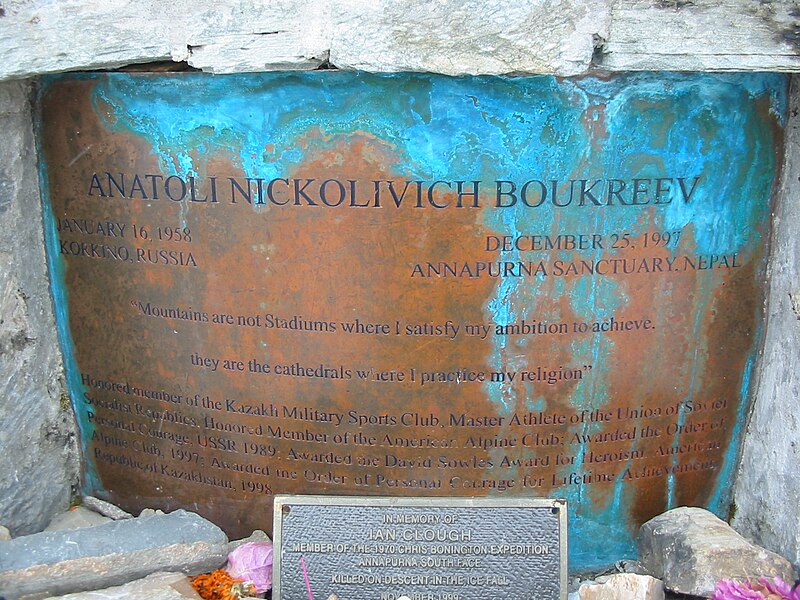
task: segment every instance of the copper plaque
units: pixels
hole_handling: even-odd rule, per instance
[[[403,597],[416,600],[567,600],[567,566],[566,505],[558,500],[479,498],[463,499],[290,496],[276,496],[274,512],[274,573],[272,597],[276,600],[303,600],[314,597],[328,598],[333,595],[354,600],[398,600]]]
[[[599,78],[451,78],[419,74],[315,73],[236,76],[96,74],[48,78],[40,94],[40,137],[48,255],[69,387],[84,441],[86,490],[135,511],[146,506],[197,510],[237,537],[270,525],[273,494],[432,496],[561,497],[570,501],[571,564],[582,568],[634,553],[632,540],[640,523],[669,507],[695,504],[725,513],[762,325],[763,287],[771,196],[780,159],[787,87],[784,76],[644,74]]]

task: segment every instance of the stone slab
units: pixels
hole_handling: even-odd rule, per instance
[[[797,71],[800,67],[796,30],[798,19],[789,0],[760,3],[737,0],[708,3],[637,0],[546,1],[531,3],[495,0],[489,4],[451,0],[430,4],[412,2],[304,0],[218,2],[179,0],[166,5],[149,0],[107,0],[103,2],[72,0],[65,2],[15,2],[3,4],[0,49],[5,59],[0,67],[0,80],[70,70],[101,68],[166,60],[183,61],[211,73],[312,69],[330,61],[338,68],[393,72],[409,70],[457,74],[580,74],[596,66],[617,71],[651,69],[737,71]]]
[[[794,581],[792,564],[785,558],[749,542],[726,523],[708,511],[693,507],[681,507],[669,511],[652,519],[643,525],[639,533],[638,546],[641,561],[654,575],[662,580],[667,589],[682,594],[709,597],[713,594],[717,582],[723,579],[744,580],[755,580],[763,576],[770,578],[779,577],[788,582]]]
[[[622,71],[631,70],[742,71],[753,69],[768,71],[797,71],[800,61],[797,33],[798,17],[794,3],[786,1],[762,3],[737,0],[724,0],[713,2],[698,2],[682,0],[614,0],[612,7],[612,17],[609,35],[598,58],[598,64],[604,68]]]
[[[32,123],[32,88],[29,82],[0,83],[0,129],[6,142],[0,149],[0,357],[0,446],[4,455],[0,465],[0,522],[16,536],[41,531],[55,514],[68,508],[78,477],[77,439],[74,419],[67,394],[63,390],[63,366],[55,328],[51,298],[48,289],[42,231],[39,224],[41,213],[37,160]],[[0,32],[6,31],[0,17]]]
[[[70,530],[100,525],[111,521],[111,519],[98,513],[81,506],[78,506],[55,516],[44,530],[48,532],[66,530]]]
[[[443,598],[524,600],[534,597],[540,600],[567,600],[567,578],[566,506],[562,500],[534,500],[460,499],[276,496],[273,597],[277,600],[316,596],[368,600],[376,598],[398,599],[403,596],[418,598],[434,593]]]
[[[92,496],[84,496],[82,499],[82,504],[89,509],[100,514],[115,520],[125,519],[134,517],[130,514],[111,503],[110,503]]]
[[[800,397],[800,371],[795,350],[800,343],[800,237],[794,227],[800,217],[800,91],[797,80],[793,79],[787,133],[786,159],[782,168],[781,199],[775,210],[773,243],[769,269],[769,288],[765,345],[756,380],[752,411],[745,438],[743,453],[735,486],[735,500],[732,523],[735,529],[769,549],[789,558],[796,567],[800,564],[800,530],[797,526],[797,510],[793,499],[800,497],[800,425],[794,399]]]
[[[155,573],[142,579],[130,582],[124,585],[100,590],[81,592],[51,597],[46,600],[200,600],[201,598],[194,589],[186,575],[179,573]]]
[[[16,538],[0,545],[0,593],[10,600],[26,594],[43,593],[60,594],[97,589],[122,584],[158,571],[173,570],[189,574],[197,574],[219,568],[227,558],[227,537],[219,528],[195,514],[180,510],[169,514],[115,521],[94,527],[67,531],[47,532]]]
[[[341,69],[359,69],[376,72],[427,71],[451,75],[525,73],[557,73],[561,75],[574,75],[588,71],[598,40],[608,37],[610,10],[607,0],[516,2],[504,0],[488,3],[475,0],[446,0],[426,5],[392,0],[363,3],[356,10],[337,2],[331,12],[333,26],[330,30],[330,62]]]

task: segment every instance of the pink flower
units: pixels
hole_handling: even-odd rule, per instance
[[[273,548],[271,542],[251,542],[239,546],[229,554],[226,571],[233,577],[254,583],[257,593],[267,592],[272,586]]]
[[[780,578],[776,577],[771,582],[767,577],[762,577],[756,582],[748,581],[740,582],[729,580],[721,580],[717,585],[711,600],[800,600],[800,588],[794,589]]]
[[[720,580],[717,584],[711,600],[764,600],[764,596],[750,587],[749,582],[741,583],[730,580]]]

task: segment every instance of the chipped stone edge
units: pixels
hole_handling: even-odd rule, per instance
[[[182,572],[186,575],[195,575],[220,568],[227,560],[227,543],[194,542],[190,544],[178,544],[128,553],[121,553],[72,559],[52,564],[35,565],[22,569],[0,573],[0,594],[13,598],[23,594],[47,593],[51,594],[65,594],[122,585],[160,571]],[[159,556],[155,562],[153,556]],[[175,566],[184,563],[180,568]],[[194,558],[200,553],[200,558]]]
[[[151,19],[148,0],[131,0],[125,8],[117,1],[94,3],[76,0],[70,9],[58,5],[7,10],[1,18],[0,43],[6,58],[0,62],[0,81],[66,71],[117,68],[125,65],[163,61],[184,62],[208,73],[226,73],[280,70],[308,70],[326,66],[379,72],[409,70],[458,75],[552,74],[562,76],[578,75],[596,70],[615,71],[664,70],[800,72],[800,22],[786,0],[776,4],[772,14],[757,13],[743,0],[731,0],[715,8],[690,2],[666,2],[644,7],[636,0],[595,0],[587,3],[587,14],[565,31],[547,30],[531,31],[532,41],[526,51],[497,56],[468,52],[476,42],[469,31],[464,31],[465,54],[452,62],[434,53],[391,44],[380,36],[357,35],[371,24],[362,15],[370,10],[363,0],[306,2],[302,0],[286,1],[276,10],[253,9],[254,24],[246,18],[233,19],[233,3],[198,0],[190,6],[181,1],[159,9],[163,14]],[[713,9],[714,22],[722,29],[682,50],[687,22],[705,19]],[[418,22],[419,27],[425,29],[430,48],[452,45],[452,32],[439,22]],[[734,31],[735,24],[745,17],[759,35]],[[499,40],[514,24],[497,22]],[[271,31],[259,22],[281,22],[281,30]],[[555,56],[541,57],[541,48],[559,48]],[[634,35],[647,22],[653,35]],[[346,39],[336,34],[344,26],[352,26]],[[67,43],[64,40],[97,40],[93,44]],[[499,9],[512,0],[495,0]],[[275,12],[286,11],[285,23]],[[347,56],[339,66],[338,56]]]

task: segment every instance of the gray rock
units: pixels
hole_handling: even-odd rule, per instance
[[[681,507],[669,511],[650,520],[641,527],[638,539],[640,560],[657,577],[661,578],[668,589],[683,594],[708,597],[712,595],[717,581],[724,578],[740,580],[762,576],[780,577],[787,581],[793,581],[793,572],[791,563],[779,555],[759,547],[747,541],[727,524],[708,511],[700,508]]]
[[[68,398],[62,394],[63,365],[56,332],[44,251],[38,168],[31,113],[31,88],[28,82],[0,83],[0,129],[4,142],[0,148],[0,397],[0,443],[3,455],[0,465],[0,522],[16,536],[42,531],[54,514],[68,509],[79,469],[74,418]],[[7,9],[8,3],[0,2]]]
[[[568,584],[568,592],[577,592],[580,587],[584,583],[588,580],[593,581],[589,579],[578,576],[574,577],[571,577]]]
[[[612,24],[602,58],[602,66],[614,71],[635,70],[662,70],[668,63],[670,70],[711,71],[725,70],[725,62],[730,70],[747,69],[746,65],[753,62],[754,56],[762,51],[757,49],[772,46],[775,50],[767,51],[761,64],[764,71],[782,71],[781,63],[797,63],[796,55],[790,56],[775,47],[786,46],[786,40],[777,40],[774,33],[788,27],[787,23],[792,19],[790,4],[785,2],[769,2],[770,8],[765,9],[763,4],[753,10],[746,10],[739,0],[726,0],[711,3],[679,0],[656,2],[649,0],[627,0],[614,4]],[[739,18],[724,15],[738,5]],[[670,40],[681,40],[675,47]]]
[[[70,2],[15,2],[4,10],[0,30],[0,79],[20,78],[34,74],[164,60],[186,61],[193,66],[214,73],[316,68],[329,57],[336,66],[374,71],[420,70],[457,74],[473,73],[500,74],[519,72],[575,74],[590,68],[597,38],[607,39],[612,12],[610,0],[545,0],[538,2],[458,0],[422,3],[405,0],[357,2],[279,0],[222,2],[211,0],[177,0],[162,7],[156,20],[147,13],[151,0],[74,0]],[[113,22],[119,35],[108,36],[99,24]]]
[[[165,515],[158,515],[109,522],[99,526],[68,531],[46,532],[18,538],[0,545],[0,595],[12,600],[27,594],[62,594],[97,589],[126,583],[158,571],[178,571],[188,574],[197,574],[218,568],[226,561],[228,540],[224,533],[215,525],[195,514],[181,510]]]
[[[565,75],[585,72],[594,54],[596,37],[607,39],[611,15],[611,2],[603,0],[581,0],[526,2],[495,0],[488,4],[480,0],[443,0],[423,4],[394,0],[374,0],[360,4],[357,10],[340,10],[344,3],[338,3],[333,13],[330,44],[330,62],[340,68],[374,71],[430,71],[454,75],[484,73],[502,74],[513,72],[537,73],[554,72]],[[530,36],[532,30],[558,32],[556,41],[546,35]],[[423,22],[437,23],[436,28],[420,27]],[[470,37],[462,34],[470,30]]]
[[[579,600],[664,600],[665,596],[663,582],[650,576],[631,573],[622,573],[598,578],[598,583],[582,585],[578,592]]]
[[[795,564],[800,564],[800,528],[798,524],[797,500],[800,496],[800,421],[798,417],[796,400],[800,395],[800,371],[797,353],[787,349],[800,347],[800,237],[797,233],[797,224],[800,220],[800,203],[796,202],[800,172],[800,86],[795,83],[791,88],[787,113],[788,121],[785,129],[784,160],[781,170],[781,182],[774,214],[771,254],[769,261],[768,300],[763,349],[752,392],[752,412],[747,425],[734,491],[736,510],[731,524],[744,535],[762,545],[785,556]]]
[[[316,68],[328,55],[337,67],[381,71],[419,70],[452,73],[548,73],[571,74],[591,68],[595,45],[601,68],[616,71],[660,70],[715,71],[794,71],[798,70],[798,50],[795,44],[793,2],[740,0],[701,2],[687,0],[561,1],[516,2],[512,0],[417,2],[409,0],[366,2],[258,0],[180,0],[154,4],[152,0],[73,0],[65,2],[4,1],[0,37],[0,79],[22,78],[41,73],[100,68],[163,60],[185,61],[210,73]],[[157,4],[159,18],[153,18],[149,9]],[[107,23],[113,23],[115,35],[107,35]]]
[[[9,529],[3,526],[0,526],[0,541],[6,541],[11,540],[11,535]]]
[[[72,530],[100,525],[111,521],[112,520],[82,506],[78,506],[57,515],[52,519],[44,531],[49,532],[57,531]]]
[[[249,537],[232,541],[228,545],[228,554],[240,546],[252,542],[271,542],[272,541],[264,531],[255,529]]]
[[[632,560],[625,559],[615,562],[615,568],[619,573],[634,573],[640,575],[652,575],[646,567],[638,560]]]
[[[155,573],[142,579],[121,586],[86,592],[81,592],[49,598],[49,600],[197,600],[201,598],[192,587],[190,581],[185,575],[177,573]]]
[[[104,516],[117,520],[132,518],[133,516],[115,505],[92,496],[83,496],[82,501],[84,506]]]

